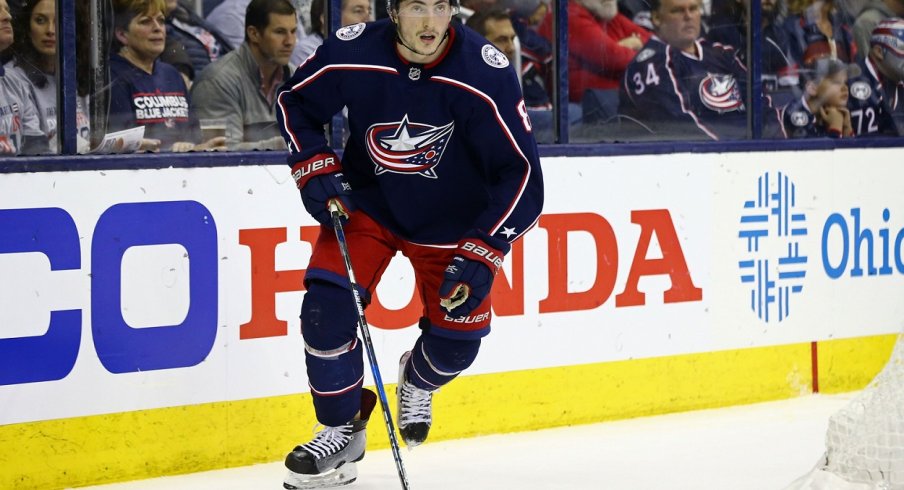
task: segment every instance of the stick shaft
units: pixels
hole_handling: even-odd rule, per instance
[[[380,401],[384,420],[388,431],[392,453],[403,490],[409,490],[408,478],[403,463],[390,409],[380,373],[373,345],[364,312],[362,300],[358,291],[346,240],[338,209],[335,205],[331,204],[331,215],[334,229],[349,280],[350,289],[355,303],[359,328],[361,332],[365,348]]]

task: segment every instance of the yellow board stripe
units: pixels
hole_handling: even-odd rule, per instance
[[[435,395],[431,441],[572,425],[789,398],[812,392],[812,370],[811,343],[797,344],[460,377]],[[279,460],[297,443],[309,440],[315,423],[309,394],[305,394],[205,404],[0,426],[0,489],[55,489],[187,473]],[[818,343],[818,371],[821,391],[827,394],[861,389],[884,366],[896,339],[895,334],[831,341]],[[381,416],[374,414],[370,425],[368,449],[389,447]],[[394,385],[387,385],[390,407],[395,411]]]

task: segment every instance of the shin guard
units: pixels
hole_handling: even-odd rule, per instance
[[[411,357],[406,370],[407,379],[416,386],[425,390],[432,391],[450,382],[459,374],[471,365],[477,355],[481,343],[481,339],[472,339],[464,340],[442,337],[426,332],[420,336],[415,344]]]

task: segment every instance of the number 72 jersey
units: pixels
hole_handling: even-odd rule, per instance
[[[872,63],[867,59],[860,63],[861,75],[848,79],[848,87],[849,95],[847,105],[851,115],[852,128],[856,136],[898,135],[898,130],[886,104],[879,75]]]
[[[695,42],[695,54],[689,54],[668,45],[655,35],[638,53],[626,69],[619,96],[619,113],[634,117],[665,136],[706,137],[716,140],[744,138],[746,134],[746,107],[745,102],[747,70],[737,58],[733,48],[700,40]]]

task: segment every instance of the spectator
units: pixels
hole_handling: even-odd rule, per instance
[[[164,49],[166,33],[164,12],[165,6],[164,0],[114,0],[114,53],[110,58],[110,72],[111,81],[108,129],[114,131],[141,126],[145,128],[142,150],[156,150],[162,148],[178,152],[183,151],[216,149],[225,148],[225,137],[212,138],[199,144],[194,143],[200,138],[198,121],[193,112],[187,87],[182,77],[174,67],[158,59]]]
[[[872,33],[877,24],[883,20],[893,17],[904,17],[904,0],[869,0],[856,17],[853,26],[853,31],[854,37],[858,50],[858,55],[861,60],[865,59],[871,49],[871,39]]]
[[[862,75],[849,81],[849,104],[854,132],[859,136],[876,134],[904,136],[904,20],[897,18],[890,18],[880,22],[872,32],[867,58],[860,64]]]
[[[208,65],[232,50],[233,46],[211,25],[199,16],[182,0],[166,0],[166,9],[165,13],[166,23],[167,47],[160,59],[177,67],[191,82]],[[184,65],[184,59],[179,51],[180,46],[184,51],[191,65]]]
[[[835,58],[849,63],[856,61],[857,47],[853,39],[853,34],[844,14],[836,8],[834,0],[813,0],[800,15],[791,16],[785,23],[788,33],[792,57],[802,65],[812,65],[816,59],[824,57]]]
[[[652,20],[656,33],[635,57],[625,72],[619,96],[619,112],[634,118],[663,136],[674,138],[694,138],[707,137],[712,139],[743,138],[746,134],[746,111],[744,99],[746,92],[746,67],[737,59],[734,48],[713,44],[698,38],[700,34],[702,8],[699,0],[653,0]]]
[[[618,12],[616,0],[577,0],[568,3],[568,49],[569,97],[571,102],[580,103],[588,89],[614,89],[618,87],[625,70],[637,52],[650,38],[650,33],[637,25]],[[552,40],[552,17],[548,15],[539,31],[548,39]]]
[[[514,60],[519,56],[516,45],[518,39],[509,12],[498,7],[492,7],[477,12],[468,18],[466,25],[482,35],[498,49],[504,53],[509,60]],[[524,73],[536,77],[536,69],[532,67],[527,73],[524,68],[527,63],[522,62],[522,68],[519,76],[523,87],[531,87],[535,93],[531,99],[525,91],[524,98],[532,124],[535,137],[538,142],[552,142],[552,108],[541,81],[534,80],[530,83],[525,83]],[[535,90],[540,88],[540,94]]]
[[[778,4],[779,0],[761,0],[761,27],[762,79],[764,92],[769,93],[781,90],[790,90],[799,86],[798,72],[798,63],[792,56],[787,31],[783,26],[778,16],[780,8]],[[740,60],[746,64],[747,60],[747,0],[728,0],[717,4],[710,22],[710,28],[705,37],[711,42],[735,47]]]
[[[250,0],[224,0],[215,7],[205,19],[224,36],[231,46],[239,46],[244,42],[245,32],[245,13]],[[291,65],[296,66],[302,63],[307,56],[300,51],[306,38],[311,35],[303,27],[304,23],[299,17],[296,38],[295,50],[290,60]],[[297,15],[305,11],[306,0],[290,0],[295,8]]]
[[[329,30],[326,24],[325,5],[325,0],[313,0],[311,4],[311,17],[312,33],[303,40],[299,51],[304,59],[311,55],[323,42]],[[343,0],[341,9],[340,26],[344,26],[372,21],[373,13],[369,0]]]
[[[37,107],[27,80],[0,65],[0,155],[38,154],[46,152],[48,148],[47,139],[41,127]],[[10,12],[7,0],[0,0],[0,51],[4,51],[13,44],[14,34]]]
[[[27,80],[29,88],[34,98],[41,129],[47,137],[50,152],[57,153],[57,85],[55,73],[57,40],[55,33],[56,23],[55,4],[54,0],[40,0],[33,2],[24,2],[13,20],[14,39],[12,59],[6,63],[5,68],[23,80]]]
[[[537,30],[540,24],[549,12],[547,4],[539,0],[507,0],[506,4],[509,9],[512,25],[515,31],[520,48],[521,64],[521,76],[522,88],[525,102],[529,110],[551,110],[550,91],[551,82],[550,78],[552,61],[552,46],[549,40],[540,35]]]
[[[226,141],[229,149],[285,149],[277,124],[274,106],[276,91],[291,75],[288,63],[296,41],[297,19],[293,5],[287,0],[252,0],[247,9],[246,20],[246,40],[239,48],[211,65],[202,72],[191,93],[199,119],[224,119],[226,123]]]
[[[848,104],[849,95],[847,82],[849,74],[857,74],[856,66],[836,59],[825,57],[817,60],[801,72],[805,82],[804,93],[799,100],[792,101],[779,112],[785,138],[801,138],[824,137],[841,138],[854,136]]]

